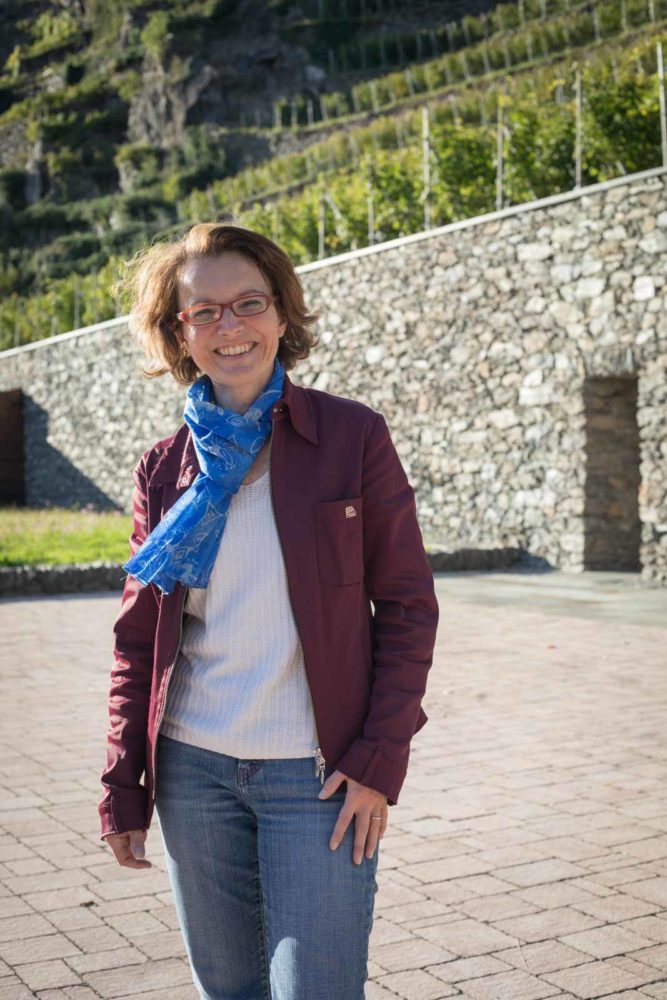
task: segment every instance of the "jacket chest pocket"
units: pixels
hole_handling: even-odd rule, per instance
[[[363,579],[364,571],[362,537],[362,497],[353,497],[332,501],[321,501],[315,505],[316,542],[319,571],[322,582],[332,585],[341,586],[358,583]]]

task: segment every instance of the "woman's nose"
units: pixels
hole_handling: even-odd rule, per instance
[[[218,328],[223,330],[230,329],[235,330],[239,325],[240,319],[233,311],[230,306],[224,308],[223,313],[218,322]]]

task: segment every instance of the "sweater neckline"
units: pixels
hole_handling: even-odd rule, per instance
[[[261,475],[252,481],[248,483],[241,483],[239,488],[244,488],[251,487],[262,481],[268,474],[269,468],[267,467]]]

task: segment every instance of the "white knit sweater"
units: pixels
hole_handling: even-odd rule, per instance
[[[318,743],[312,700],[305,672],[302,649],[289,597],[286,572],[271,503],[269,470],[258,479],[240,487],[231,500],[223,534],[207,589],[188,588],[181,646],[171,677],[160,732],[180,741],[243,759],[311,757]]]

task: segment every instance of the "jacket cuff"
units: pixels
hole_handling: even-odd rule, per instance
[[[360,737],[355,740],[336,764],[334,770],[338,770],[355,781],[382,793],[387,797],[388,805],[397,805],[398,796],[407,772],[409,748],[401,762],[391,759],[386,755],[383,747],[369,742]]]
[[[145,823],[147,800],[147,788],[142,787],[135,789],[124,789],[111,792],[97,805],[101,821],[101,840],[110,833],[120,833],[138,829],[146,829]]]

